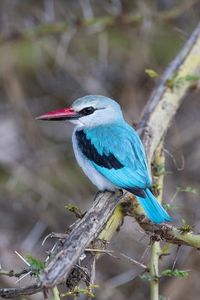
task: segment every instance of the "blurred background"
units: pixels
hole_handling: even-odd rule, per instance
[[[49,248],[53,245],[54,241],[49,240],[42,246],[43,238],[51,232],[63,232],[75,219],[64,207],[71,202],[84,211],[90,208],[96,190],[78,167],[75,161],[71,144],[72,125],[61,122],[36,122],[35,117],[45,112],[70,105],[76,98],[89,94],[97,94],[106,95],[118,101],[122,106],[126,119],[131,123],[138,123],[143,108],[158,79],[149,77],[144,69],[152,69],[161,74],[172,59],[181,48],[198,22],[200,14],[200,2],[196,0],[177,1],[167,0],[151,1],[115,0],[111,1],[79,0],[46,0],[38,1],[9,0],[0,2],[0,265],[5,270],[20,270],[26,267],[24,263],[14,252],[18,251],[23,256],[30,254],[40,259],[44,259]],[[175,224],[190,223],[196,232],[200,230],[199,180],[200,176],[200,91],[196,89],[188,93],[172,124],[165,141],[166,170],[164,199],[172,204],[172,213]],[[117,260],[104,255],[98,262],[96,282],[101,287],[96,289],[96,300],[117,299],[147,299],[149,294],[149,282],[139,277],[142,270],[124,259]],[[188,247],[181,247],[178,253],[176,267],[183,270],[190,270],[188,279],[166,278],[161,279],[161,291],[162,299],[199,299],[200,288],[199,282],[200,257],[198,252]],[[127,218],[120,232],[116,234],[109,246],[110,249],[121,251],[133,258],[147,264],[149,257],[149,239],[132,219]],[[172,267],[176,256],[177,246],[169,246],[170,255],[161,260],[161,270]],[[0,287],[14,286],[16,279],[0,276]],[[24,299],[43,299],[42,293]],[[30,279],[20,281],[17,285],[24,286]]]

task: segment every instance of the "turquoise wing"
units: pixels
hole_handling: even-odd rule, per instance
[[[83,144],[83,138],[79,145],[85,147],[83,152],[87,157],[98,172],[100,173],[115,185],[121,188],[128,189],[144,189],[151,186],[151,179],[149,173],[144,151],[140,138],[134,129],[126,123],[121,124],[115,124],[98,127],[84,130],[83,133],[85,135],[84,146]]]

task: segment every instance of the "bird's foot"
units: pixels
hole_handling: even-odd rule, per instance
[[[101,191],[97,191],[95,195],[95,198],[93,199],[95,199],[103,192]]]

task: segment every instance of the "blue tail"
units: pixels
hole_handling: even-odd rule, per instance
[[[144,198],[137,196],[137,198],[139,202],[143,208],[148,218],[154,223],[162,223],[166,221],[168,222],[171,221],[171,218],[166,211],[159,203],[155,197],[148,188],[145,191],[146,197]]]

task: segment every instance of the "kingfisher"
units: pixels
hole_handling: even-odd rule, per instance
[[[94,185],[101,191],[114,191],[117,189],[122,189],[134,194],[142,207],[147,217],[155,224],[171,221],[171,218],[167,212],[156,199],[151,190],[152,182],[143,145],[135,129],[128,124],[124,118],[119,104],[115,101],[107,97],[99,95],[88,95],[74,101],[71,107],[57,110],[49,112],[38,117],[39,120],[58,121],[63,121],[68,120],[76,125],[72,135],[72,141],[74,153],[77,161],[84,172]]]

